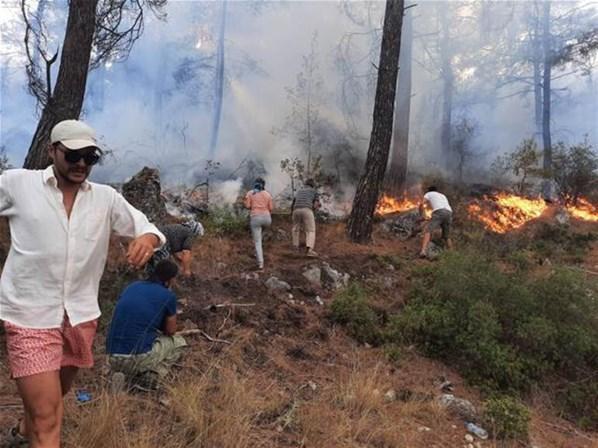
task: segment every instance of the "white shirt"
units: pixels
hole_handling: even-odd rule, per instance
[[[156,234],[164,245],[164,235],[138,210],[133,207],[112,187],[85,181],[77,193],[69,220],[62,199],[62,193],[57,187],[57,182],[52,166],[44,170],[8,170],[0,176],[0,215],[8,217],[11,235],[11,247],[5,263],[0,281],[0,319],[22,327],[39,329],[60,327],[66,312],[73,326],[100,317],[98,301],[99,282],[103,272],[107,256],[111,230],[122,236],[135,237],[148,233]]]
[[[433,212],[442,209],[447,210],[452,212],[452,209],[450,205],[446,196],[438,192],[431,191],[424,194],[424,199],[428,201],[432,208]]]

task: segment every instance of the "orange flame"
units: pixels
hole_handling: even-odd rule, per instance
[[[418,208],[419,204],[417,201],[409,199],[404,197],[399,199],[384,194],[380,199],[376,207],[375,213],[379,215],[384,215],[392,213],[399,213],[407,211]]]
[[[568,205],[566,208],[568,212],[571,216],[575,218],[593,222],[598,222],[598,208],[592,204],[587,200],[583,198],[579,198],[576,205]]]
[[[491,198],[485,197],[483,202],[477,201],[468,205],[468,212],[471,217],[483,223],[486,229],[498,233],[504,233],[519,228],[531,220],[538,218],[544,211],[548,207],[543,199],[531,199],[511,194],[503,193],[498,193],[495,198]]]

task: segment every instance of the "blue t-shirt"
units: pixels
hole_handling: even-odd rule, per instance
[[[162,329],[166,317],[176,315],[176,297],[174,293],[160,283],[145,281],[136,281],[128,286],[122,293],[115,308],[106,343],[107,354],[139,354],[149,352],[158,335],[158,331]]]

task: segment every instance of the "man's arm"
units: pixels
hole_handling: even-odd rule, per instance
[[[176,332],[177,328],[177,318],[176,314],[174,315],[165,317],[163,326],[162,331],[165,335],[169,336],[173,336]]]
[[[134,238],[129,244],[127,255],[127,259],[130,264],[138,268],[144,266],[152,256],[155,249],[160,247],[164,244],[166,240],[164,236],[148,219],[144,214],[127,202],[121,194],[115,192],[111,212],[111,216],[112,230],[120,236]]]
[[[191,275],[192,250],[186,250],[186,249],[175,254],[175,257],[180,260],[182,267],[183,275],[187,276],[187,277]]]
[[[427,200],[424,196],[420,202],[419,207],[419,213],[422,218],[425,216],[425,205],[427,201]]]

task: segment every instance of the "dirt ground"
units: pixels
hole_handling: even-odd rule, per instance
[[[211,342],[201,335],[188,336],[190,347],[174,384],[201,377],[213,366],[232,369],[237,377],[247,379],[262,408],[252,416],[248,443],[215,443],[211,446],[315,447],[466,447],[464,422],[435,405],[441,381],[453,382],[455,395],[480,404],[480,393],[465,384],[461,377],[447,365],[421,357],[413,347],[406,347],[398,363],[389,361],[383,350],[357,343],[326,318],[333,291],[310,284],[301,273],[308,267],[326,262],[336,269],[366,283],[376,291],[376,305],[397,312],[404,302],[411,266],[430,262],[417,259],[419,237],[403,243],[377,226],[371,245],[353,245],[346,240],[343,223],[318,224],[317,248],[320,258],[311,259],[293,251],[290,242],[290,224],[288,216],[276,216],[265,243],[266,268],[264,272],[254,273],[253,249],[249,234],[233,238],[206,237],[196,244],[192,279],[181,279],[175,289],[180,302],[179,326],[197,326],[211,337],[227,342]],[[96,342],[96,366],[79,377],[75,389],[89,390],[94,398],[91,404],[77,404],[72,392],[68,395],[65,446],[105,447],[132,446],[130,442],[92,443],[81,445],[76,442],[84,429],[82,416],[103,397],[108,381],[108,372],[103,348],[107,319],[118,290],[137,275],[124,268],[121,244],[114,242],[102,286],[102,307],[108,316],[104,316]],[[539,392],[530,401],[532,413],[530,444],[502,444],[492,441],[478,441],[476,446],[598,447],[598,436],[581,432],[569,423],[558,418]],[[14,386],[7,372],[4,338],[0,332],[0,428],[9,428],[22,410]],[[263,282],[272,275],[291,284],[291,291],[270,292]],[[583,269],[598,271],[598,244],[594,246]],[[360,403],[372,403],[369,411],[350,405],[358,394],[367,393]],[[133,410],[126,418],[138,427],[143,417]],[[381,397],[392,388],[398,398],[387,402]],[[238,306],[209,307],[220,304],[242,304]],[[176,444],[170,446],[210,446]],[[318,304],[317,295],[325,305]],[[336,406],[336,400],[346,404]]]

